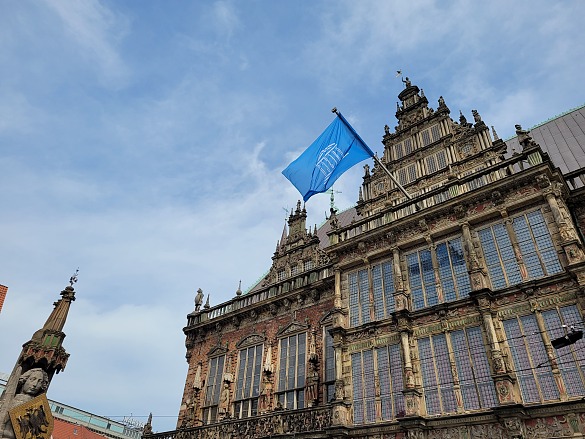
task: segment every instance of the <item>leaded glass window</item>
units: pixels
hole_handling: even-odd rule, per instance
[[[489,408],[499,404],[495,391],[494,383],[492,378],[484,341],[480,327],[479,326],[451,332],[450,335],[457,368],[459,382],[465,410],[473,410]]]
[[[351,364],[353,384],[353,418],[355,424],[361,424],[376,421],[376,394],[374,384],[374,352],[370,350],[356,353],[351,355]]]
[[[515,217],[512,224],[524,265],[526,269],[526,280],[554,274],[563,271],[542,213],[537,210],[532,212]],[[478,232],[493,289],[497,289],[523,282],[519,264],[508,231],[503,223],[498,223],[482,229]]]
[[[282,407],[286,409],[296,409],[304,407],[304,395],[306,360],[306,333],[301,333],[280,339],[280,347],[278,389],[277,397]]]
[[[237,374],[234,409],[235,416],[241,418],[257,415],[259,390],[261,377],[261,370],[263,349],[263,345],[258,345],[239,350],[238,374]]]
[[[350,315],[350,326],[357,326],[375,320],[387,319],[395,309],[394,294],[394,285],[392,261],[388,260],[371,266],[371,280],[368,269],[362,269],[348,275]]]
[[[565,386],[569,397],[582,397],[585,393],[585,352],[583,348],[583,341],[579,341],[580,344],[575,344],[564,347],[554,351],[557,358],[557,364],[563,378]],[[566,331],[573,325],[582,325],[582,318],[576,306],[571,305],[543,312],[542,314],[545,322],[546,328],[551,340],[557,338],[564,336]]]
[[[404,155],[403,148],[403,144],[401,143],[399,143],[394,145],[394,159],[396,160],[402,158]]]
[[[503,321],[504,328],[520,387],[522,398],[525,403],[536,403],[544,401],[557,400],[561,397],[558,388],[553,377],[552,370],[548,360],[544,343],[538,327],[535,314],[517,317]]]
[[[326,327],[324,330],[324,348],[325,352],[324,359],[324,378],[325,402],[329,402],[335,399],[335,356],[333,344],[333,338],[328,330],[332,327]]]
[[[399,344],[395,344],[384,347],[375,349],[376,353],[380,388],[381,416],[383,420],[388,420],[404,416],[405,412],[404,397],[402,390],[404,389],[402,365],[401,354],[401,349]]]
[[[452,413],[457,411],[457,405],[454,384],[459,384],[464,410],[486,409],[495,406],[498,402],[491,374],[481,328],[477,326],[442,334],[435,335],[419,339],[418,344],[426,407],[428,415],[435,415],[445,413]],[[457,371],[457,377],[453,377],[448,347],[448,337],[450,338]]]
[[[376,422],[378,415],[383,420],[391,420],[404,415],[403,378],[400,345],[397,344],[351,354],[353,389],[353,401],[354,423],[359,424]],[[379,394],[376,396],[376,382],[379,382]],[[381,406],[381,411],[376,410],[377,405]]]
[[[428,128],[427,130],[424,130],[421,132],[422,136],[422,142],[423,146],[426,146],[430,144],[431,142],[430,134]]]
[[[225,359],[225,355],[221,355],[210,359],[208,373],[205,388],[205,395],[202,414],[204,423],[216,423],[219,399],[223,377]]]
[[[439,125],[433,125],[431,128],[432,141],[434,142],[440,139],[440,130]]]
[[[456,412],[457,407],[454,390],[453,386],[454,382],[450,364],[446,339],[446,334],[438,334],[438,335],[422,338],[418,340],[418,345],[423,383],[424,392],[427,414],[431,415],[445,413]]]
[[[406,257],[408,268],[409,281],[413,310],[435,305],[441,302],[457,300],[468,296],[471,289],[470,281],[463,253],[461,238],[455,238],[436,245],[435,249],[422,249],[409,254]],[[436,279],[433,264],[433,250],[437,259],[439,279]],[[438,283],[442,288],[442,297],[439,296]]]
[[[413,146],[412,139],[410,138],[404,140],[404,146],[405,154],[410,154],[413,150]]]

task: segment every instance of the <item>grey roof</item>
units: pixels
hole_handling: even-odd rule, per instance
[[[354,206],[349,208],[337,214],[338,221],[340,226],[344,226],[350,224],[351,220],[357,219],[358,215]],[[329,221],[327,220],[320,226],[317,231],[317,235],[320,240],[320,247],[323,248],[329,246],[329,238],[327,234],[331,229]]]
[[[585,167],[585,105],[569,111],[561,115],[540,124],[535,127],[530,129],[530,135],[549,155],[555,165],[558,166],[563,174],[567,174],[581,168]],[[518,142],[518,137],[506,140],[509,154],[513,149],[519,152],[521,149]]]

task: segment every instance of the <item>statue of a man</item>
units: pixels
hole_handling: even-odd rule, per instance
[[[197,293],[195,299],[195,311],[199,311],[201,307],[203,300],[204,295],[202,290],[200,287],[197,291]]]
[[[42,368],[33,368],[22,374],[18,381],[17,391],[8,408],[9,410],[25,403],[47,390],[49,382],[48,374]],[[1,438],[5,439],[15,439],[15,434],[9,417],[3,427]]]

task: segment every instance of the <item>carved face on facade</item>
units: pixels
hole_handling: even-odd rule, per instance
[[[47,374],[41,368],[36,368],[32,369],[21,376],[22,387],[21,388],[21,393],[34,397],[47,389],[48,383],[48,378]]]

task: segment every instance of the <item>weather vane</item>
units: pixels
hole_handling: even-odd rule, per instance
[[[78,278],[77,276],[79,271],[79,268],[77,268],[74,274],[70,277],[70,281],[69,281],[71,288],[77,282]]]

